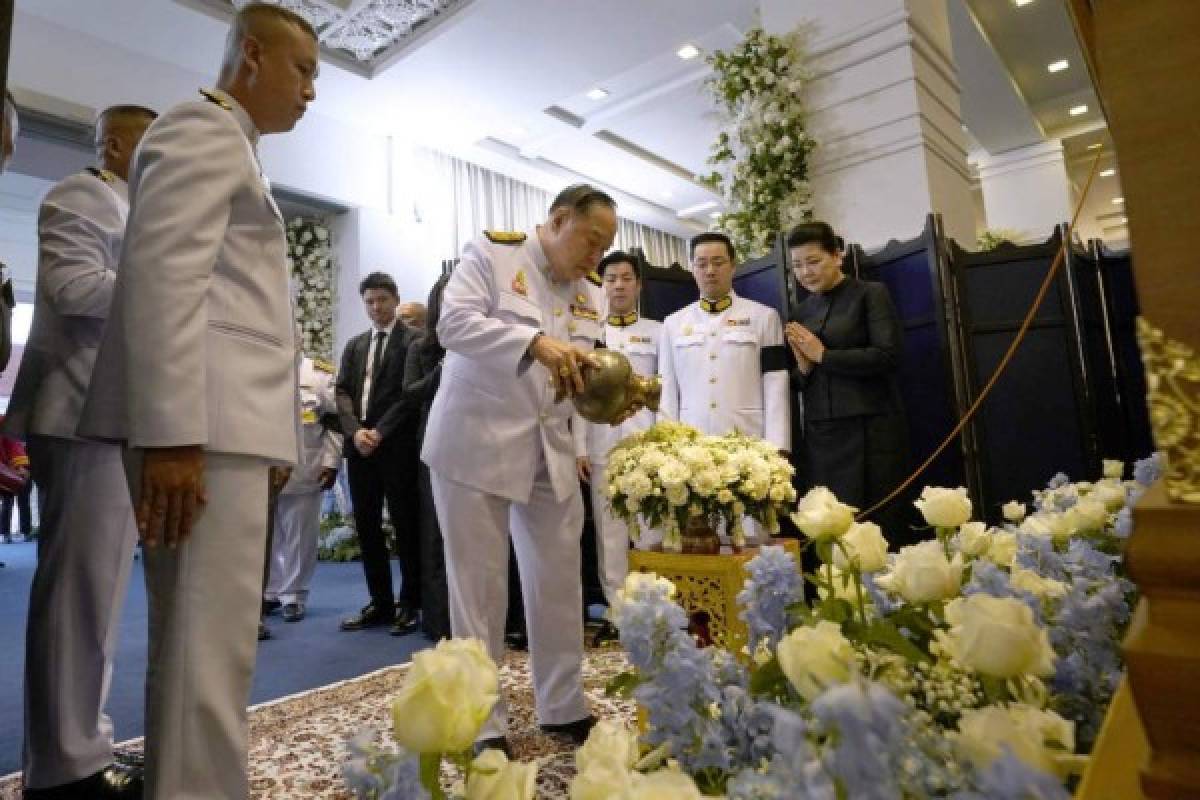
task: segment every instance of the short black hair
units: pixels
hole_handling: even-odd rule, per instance
[[[609,194],[586,183],[581,183],[569,186],[562,190],[554,199],[549,210],[551,214],[559,208],[568,208],[579,213],[586,213],[594,204],[602,204],[615,211],[617,204]]]
[[[607,267],[612,264],[621,262],[628,263],[632,266],[635,275],[639,281],[642,278],[641,267],[637,258],[630,254],[620,250],[614,250],[604,257],[598,264],[596,271],[599,275],[603,276]]]
[[[377,271],[369,274],[359,283],[359,290],[360,298],[368,289],[381,289],[389,292],[398,299],[399,295],[397,285],[391,276],[383,272]]]
[[[798,224],[788,233],[786,245],[788,249],[799,247],[811,243],[816,243],[829,254],[834,255],[844,250],[844,243],[829,224],[823,221],[811,221]]]
[[[730,261],[736,264],[737,261],[735,248],[730,237],[725,234],[720,232],[710,231],[698,235],[692,238],[690,242],[689,253],[689,259],[694,259],[695,251],[699,245],[711,242],[719,242],[724,244],[729,255]]]

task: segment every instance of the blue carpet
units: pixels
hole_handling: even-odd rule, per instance
[[[314,577],[307,617],[299,623],[284,623],[277,615],[267,619],[274,638],[260,644],[251,702],[258,703],[327,684],[407,661],[413,652],[431,645],[420,633],[392,638],[385,627],[350,633],[338,630],[339,619],[357,611],[366,601],[366,591],[360,563],[319,563]],[[22,695],[24,652],[24,631],[29,589],[35,565],[35,544],[0,544],[0,560],[8,565],[0,571],[0,775],[19,770],[23,722]],[[137,561],[134,568],[122,617],[116,663],[107,710],[114,722],[117,742],[143,734],[143,693],[147,646],[147,611],[141,561]],[[395,586],[399,586],[398,569],[394,569]]]

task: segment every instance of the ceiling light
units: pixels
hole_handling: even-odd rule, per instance
[[[669,190],[662,190],[659,194],[662,199],[670,199],[673,197],[673,193]]]
[[[604,99],[609,96],[609,92],[601,87],[595,87],[587,91],[586,97],[594,101],[599,101]]]
[[[690,60],[696,57],[700,54],[699,48],[694,45],[689,43],[684,45],[677,50],[677,56],[681,59],[686,60]]]
[[[1086,150],[1092,151],[1097,150],[1102,148],[1102,143],[1094,143],[1087,146]]]
[[[709,216],[714,219],[716,219],[720,217],[722,212],[718,211],[712,211]]]
[[[1081,104],[1073,107],[1069,109],[1069,114],[1072,116],[1078,116],[1087,113],[1089,107],[1085,104]]]
[[[510,130],[511,135],[517,138],[523,138],[528,135],[528,131],[524,128],[520,126],[512,126]]]
[[[1065,70],[1069,67],[1069,62],[1065,59],[1061,59],[1047,65],[1047,68],[1050,73],[1056,73]]]
[[[1016,6],[1021,7],[1029,4],[1033,2],[1033,0],[1014,0]]]
[[[1103,170],[1099,173],[1100,177],[1110,177],[1116,174],[1116,170],[1113,168]]]
[[[1120,205],[1124,203],[1124,197],[1114,197],[1111,202],[1115,205]]]
[[[1129,218],[1125,217],[1121,217],[1120,219],[1120,223],[1123,224],[1127,224]]]

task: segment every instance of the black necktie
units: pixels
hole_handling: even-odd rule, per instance
[[[383,331],[377,331],[374,338],[374,349],[371,358],[370,374],[371,384],[367,399],[369,405],[370,396],[374,394],[378,379],[384,347],[384,340],[387,334]],[[364,407],[364,414],[366,410]]]

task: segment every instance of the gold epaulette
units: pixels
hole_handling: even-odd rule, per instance
[[[227,111],[232,111],[233,107],[225,98],[218,95],[215,92],[201,88],[199,91],[202,96],[210,102],[216,104]]]
[[[586,276],[586,280],[598,287],[601,287],[603,283],[603,280],[599,273],[595,271],[592,271]]]
[[[491,243],[514,245],[523,243],[527,237],[526,233],[518,231],[502,231],[484,230],[484,234]]]
[[[335,374],[336,368],[332,362],[322,359],[314,358],[312,361],[314,368],[328,374]]]

